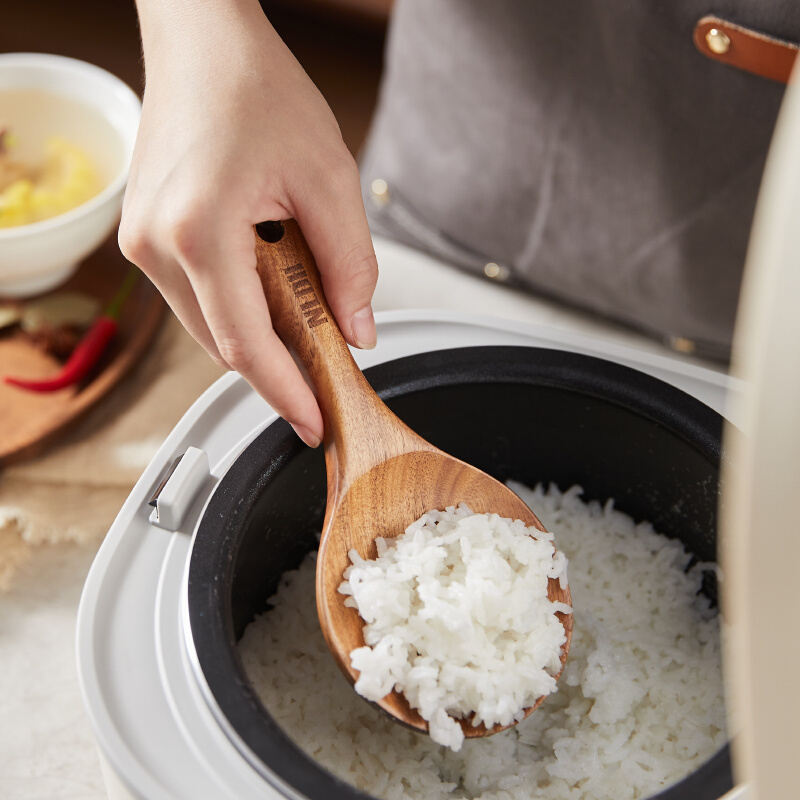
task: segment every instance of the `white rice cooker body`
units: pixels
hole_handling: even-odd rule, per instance
[[[193,536],[215,487],[241,452],[277,415],[234,373],[222,378],[196,402],[172,432],[131,493],[110,530],[89,573],[79,609],[77,639],[79,676],[86,707],[99,745],[110,797],[155,800],[247,800],[300,797],[291,786],[270,786],[234,744],[237,734],[224,728],[207,686],[203,684],[187,629],[187,571]],[[355,353],[362,368],[412,354],[461,347],[492,345],[519,345],[560,349],[606,359],[645,372],[680,388],[723,414],[727,396],[738,384],[712,370],[573,333],[450,312],[412,312],[378,314],[380,346],[374,351]],[[171,475],[170,491],[160,496],[155,510],[147,503],[177,455],[187,454]]]

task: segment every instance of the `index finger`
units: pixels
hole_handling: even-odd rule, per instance
[[[294,360],[273,329],[267,301],[256,268],[252,228],[247,225],[246,235],[250,249],[240,243],[233,246],[212,245],[201,248],[191,265],[185,264],[186,271],[221,356],[233,369],[240,373],[275,410],[290,423],[303,441],[313,447],[319,445],[323,435],[323,419],[316,400]]]

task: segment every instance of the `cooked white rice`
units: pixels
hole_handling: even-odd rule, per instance
[[[495,514],[477,514],[464,504],[426,513],[394,539],[376,539],[377,558],[365,561],[354,549],[339,592],[348,596],[344,604],[357,609],[364,622],[365,646],[351,651],[351,664],[360,673],[354,689],[368,700],[379,701],[396,687],[428,723],[431,740],[459,751],[465,735],[456,718],[472,717],[472,724],[508,726],[524,718],[524,709],[555,691],[565,633],[556,611],[571,613],[570,606],[549,601],[548,578],[558,579],[563,589],[567,584],[567,559],[553,545],[553,534]]]
[[[570,560],[570,587],[576,612],[570,654],[556,691],[524,722],[496,736],[467,741],[457,754],[391,721],[357,695],[337,667],[320,632],[315,606],[314,555],[310,555],[297,571],[286,573],[270,610],[249,625],[239,646],[245,669],[266,708],[299,746],[327,769],[366,792],[386,800],[464,798],[479,800],[607,800],[632,800],[653,794],[694,770],[726,742],[717,614],[699,591],[703,575],[698,567],[685,572],[689,558],[680,544],[614,510],[612,504],[582,503],[576,486],[563,494],[556,488],[530,490],[512,486],[536,512]]]

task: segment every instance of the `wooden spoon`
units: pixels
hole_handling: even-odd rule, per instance
[[[323,415],[328,488],[327,505],[318,557],[316,590],[319,619],[328,645],[344,674],[354,683],[359,673],[350,666],[350,651],[364,645],[363,622],[356,609],[344,606],[345,596],[337,591],[349,562],[348,553],[353,547],[365,559],[376,558],[375,538],[396,536],[426,512],[466,502],[476,513],[496,512],[544,531],[543,525],[521,499],[501,483],[477,469],[433,447],[396,417],[374,392],[353,359],[327,303],[312,254],[295,220],[267,222],[256,225],[256,249],[259,274],[268,300],[274,328],[310,378]],[[416,730],[428,732],[428,723],[394,690],[377,704],[390,715]],[[468,718],[460,721],[466,738],[485,736],[510,726],[473,726]],[[572,604],[569,588],[561,589],[558,580],[549,579],[549,600]],[[571,640],[572,615],[558,614],[566,635],[561,662],[562,671]],[[526,712],[526,717],[545,700],[541,696]]]

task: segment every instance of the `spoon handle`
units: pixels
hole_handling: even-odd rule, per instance
[[[421,439],[403,425],[375,394],[355,362],[326,300],[314,258],[296,221],[292,219],[281,222],[264,222],[255,226],[257,269],[268,301],[274,329],[292,354],[304,367],[310,379],[323,415],[326,448],[334,445],[340,462],[348,461],[351,467],[367,468],[373,460],[366,451],[373,449],[376,441],[380,442],[378,461],[420,447]],[[344,459],[346,451],[351,457]]]

